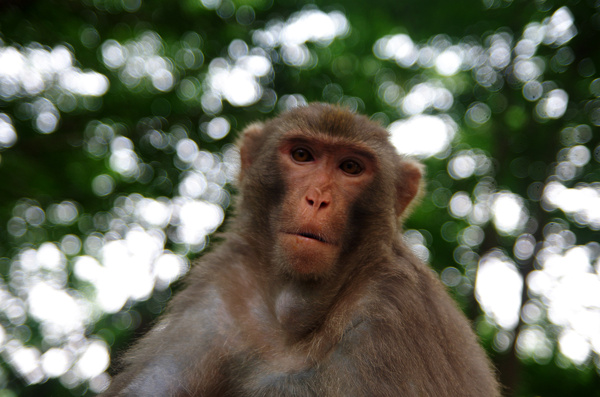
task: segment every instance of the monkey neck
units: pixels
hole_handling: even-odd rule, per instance
[[[279,268],[272,260],[272,246],[264,243],[271,240],[246,231],[240,226],[233,233],[241,244],[239,250],[248,253],[253,259],[244,262],[256,272],[264,282],[263,296],[267,309],[271,314],[276,324],[286,335],[290,342],[297,341],[318,330],[333,309],[334,305],[340,294],[345,294],[351,284],[360,283],[365,273],[372,274],[374,266],[391,258],[392,243],[387,240],[395,240],[389,236],[365,241],[353,241],[358,245],[371,248],[358,250],[350,249],[341,255],[333,272],[321,278],[313,279],[303,278],[284,272],[273,270]]]
[[[288,280],[282,284],[274,286],[272,291],[273,297],[273,313],[282,330],[287,333],[290,338],[295,339],[301,338],[318,328],[323,319],[332,306],[336,290],[326,288],[322,282],[312,281]]]

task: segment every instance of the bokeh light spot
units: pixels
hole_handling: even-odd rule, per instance
[[[494,197],[491,206],[494,223],[497,229],[501,233],[511,235],[519,231],[524,225],[527,219],[527,214],[523,204],[523,200],[518,196],[512,193],[506,192],[499,192]]]
[[[388,128],[391,134],[391,141],[400,153],[412,155],[424,158],[436,155],[446,151],[455,135],[457,127],[455,123],[447,117],[427,115],[415,115],[406,120],[399,120],[392,123]]]
[[[497,251],[493,251],[482,258],[480,262],[476,280],[475,290],[476,298],[487,315],[493,319],[499,326],[507,330],[513,330],[517,325],[519,321],[521,304],[521,296],[523,285],[523,279],[513,263],[506,257]]]
[[[102,174],[95,177],[92,182],[92,189],[95,194],[101,197],[107,196],[113,192],[115,187],[115,181],[110,175],[106,174]]]
[[[217,117],[212,120],[208,123],[207,129],[207,133],[211,138],[216,140],[224,138],[228,134],[230,130],[230,125],[226,118],[221,117]]]
[[[4,113],[0,113],[0,150],[5,149],[3,148],[8,148],[14,145],[17,139],[16,131],[13,126],[10,117]]]

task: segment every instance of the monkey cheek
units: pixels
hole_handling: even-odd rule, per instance
[[[287,260],[286,261],[292,272],[304,276],[321,276],[327,273],[334,265],[337,259],[339,252],[338,246],[302,236],[282,233],[280,236],[280,246]]]

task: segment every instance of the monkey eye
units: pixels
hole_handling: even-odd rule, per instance
[[[340,166],[340,169],[346,173],[352,175],[356,175],[360,174],[363,170],[362,166],[357,162],[353,160],[347,160],[343,162],[342,162]]]
[[[314,159],[311,153],[307,150],[303,148],[297,148],[292,151],[291,155],[294,160],[298,162],[308,162],[313,160]]]

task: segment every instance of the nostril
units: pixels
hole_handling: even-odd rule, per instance
[[[316,210],[324,209],[329,206],[330,202],[329,196],[328,198],[326,194],[321,193],[321,191],[315,188],[315,192],[310,193],[305,196],[305,199],[308,206]]]
[[[314,207],[316,209],[323,209],[327,207],[328,207],[329,203],[328,201],[317,200],[306,198],[306,201],[310,207]]]

